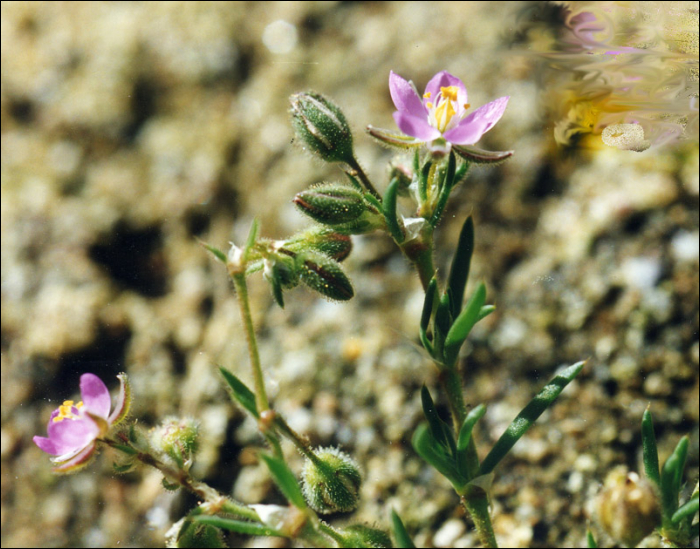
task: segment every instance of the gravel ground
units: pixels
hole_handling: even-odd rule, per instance
[[[465,80],[474,107],[506,94],[512,96],[504,118],[482,141],[484,148],[517,152],[502,166],[475,168],[453,199],[437,235],[437,262],[444,273],[464,218],[473,213],[478,234],[471,285],[484,279],[498,311],[475,328],[463,362],[467,402],[489,406],[475,433],[485,453],[515,415],[560,366],[590,358],[583,372],[498,469],[492,493],[496,533],[503,547],[582,546],[591,505],[607,473],[617,464],[640,470],[640,420],[648,404],[654,415],[663,460],[684,433],[692,437],[686,481],[695,486],[698,466],[698,116],[650,97],[640,120],[651,120],[653,146],[642,154],[606,146],[585,115],[606,106],[570,98],[583,79],[577,56],[560,56],[551,48],[552,30],[563,20],[561,5],[524,2],[416,3],[257,2],[113,3],[2,2],[2,407],[2,546],[162,546],[164,532],[195,502],[188,496],[163,492],[158,472],[143,470],[117,477],[111,473],[112,453],[106,450],[90,468],[70,477],[53,477],[48,459],[32,443],[58,402],[76,396],[78,376],[87,371],[100,375],[114,390],[116,373],[129,372],[135,393],[133,416],[148,428],[167,415],[193,416],[202,423],[203,445],[193,472],[220,490],[249,503],[281,501],[253,452],[260,444],[255,425],[230,403],[215,370],[218,363],[251,380],[240,318],[226,273],[196,244],[199,237],[219,247],[243,240],[254,215],[260,218],[263,236],[281,238],[309,225],[289,202],[294,194],[316,182],[341,180],[340,174],[294,147],[286,103],[290,94],[312,88],[339,103],[356,131],[356,152],[380,188],[386,185],[386,165],[393,155],[361,132],[365,125],[393,128],[387,80],[391,69],[422,87],[435,72],[446,69]],[[320,445],[340,445],[364,466],[362,503],[352,520],[388,528],[390,507],[398,511],[419,545],[444,547],[477,546],[448,484],[412,451],[409,438],[421,419],[420,388],[425,382],[436,396],[436,372],[416,345],[422,293],[417,277],[385,236],[354,237],[354,251],[345,264],[358,296],[349,303],[329,303],[301,288],[286,295],[286,309],[279,310],[259,275],[249,281],[271,399],[292,425]],[[679,42],[680,30],[668,40],[696,58],[687,83],[697,91],[697,2],[677,2],[668,10],[695,8],[688,46]],[[681,120],[687,134],[677,142],[660,143],[659,134]],[[292,467],[299,471],[302,460],[288,447]],[[263,544],[234,537],[232,546]]]

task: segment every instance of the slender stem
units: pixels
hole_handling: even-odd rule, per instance
[[[497,548],[498,546],[493,529],[488,508],[488,496],[482,489],[475,487],[469,487],[466,494],[462,496],[461,500],[464,507],[471,517],[474,522],[480,540],[484,548]]]
[[[246,279],[244,273],[235,272],[231,274],[237,294],[240,311],[244,325],[246,337],[253,373],[255,389],[256,405],[259,412],[265,411],[269,409],[269,402],[266,394],[261,364],[258,350],[256,337],[251,314]]]
[[[382,198],[374,186],[371,182],[355,157],[353,157],[351,162],[348,162],[348,166],[350,167],[351,171],[351,175],[357,176],[361,183],[365,188],[365,189],[377,198],[381,202]]]

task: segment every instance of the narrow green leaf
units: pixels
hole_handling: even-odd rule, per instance
[[[129,455],[135,455],[139,453],[139,451],[132,447],[127,445],[115,444],[111,446],[120,451]]]
[[[275,482],[289,502],[299,509],[305,509],[307,506],[296,478],[285,462],[281,459],[269,455],[264,453],[259,453],[260,457],[265,461]]]
[[[259,220],[256,218],[254,218],[251,225],[245,247],[243,251],[243,261],[247,262],[250,250],[256,243],[259,231]]]
[[[661,471],[661,480],[662,510],[665,523],[667,523],[678,509],[679,503],[679,498],[683,471],[685,467],[689,443],[689,438],[685,436],[680,440],[671,456],[666,460]]]
[[[218,260],[225,264],[227,261],[227,255],[222,251],[216,248],[201,240],[197,239],[198,243],[213,255]]]
[[[390,183],[384,195],[382,206],[382,210],[386,221],[387,227],[391,235],[398,244],[402,243],[405,238],[397,217],[397,199],[399,180],[395,177]]]
[[[421,398],[424,414],[429,424],[432,435],[438,443],[447,448],[448,443],[443,428],[443,423],[438,414],[432,398],[429,391],[424,384],[421,391]]]
[[[351,174],[346,171],[344,172],[350,181],[353,186],[358,190],[362,191],[364,190],[362,186],[358,180]]]
[[[672,516],[671,521],[674,525],[680,523],[684,519],[690,517],[691,519],[698,512],[699,506],[699,499],[698,494],[694,494],[696,495],[679,508]]]
[[[434,299],[437,293],[437,281],[436,277],[433,277],[430,282],[426,292],[421,316],[420,327],[420,337],[424,347],[432,357],[433,354],[433,347],[428,338],[427,332],[432,314]]]
[[[445,446],[437,442],[433,437],[428,425],[424,423],[418,426],[412,438],[412,444],[415,450],[427,463],[431,465],[450,481],[457,488],[462,487],[467,481],[460,473],[458,468],[452,457],[447,454]]]
[[[486,306],[482,306],[477,317],[477,322],[488,316],[496,310],[496,307],[493,305],[484,305]]]
[[[205,524],[226,530],[246,535],[284,537],[289,537],[281,532],[258,523],[207,515],[200,515],[192,518],[193,521]]]
[[[420,169],[420,158],[419,151],[417,148],[414,153],[413,162],[412,166],[414,174],[418,174],[418,173]]]
[[[468,279],[472,255],[474,248],[474,226],[472,216],[469,216],[465,221],[461,230],[456,251],[451,266],[447,287],[451,289],[453,296],[453,300],[452,313],[453,317],[457,317],[461,310],[464,297],[464,293]]]
[[[259,413],[257,409],[254,393],[232,373],[223,367],[219,367],[219,370],[224,379],[232,391],[232,395],[238,403],[242,406],[256,418],[259,418]]]
[[[394,537],[397,547],[403,549],[414,549],[415,545],[407,532],[403,523],[398,514],[392,509],[391,518],[392,516],[392,524]]]
[[[486,291],[485,286],[482,281],[477,288],[464,309],[455,320],[446,337],[444,346],[445,348],[444,356],[447,364],[454,364],[460,349],[478,319],[479,314],[486,298]]]
[[[365,200],[373,206],[377,212],[383,211],[382,210],[382,205],[380,201],[373,195],[370,193],[365,193],[363,196]]]
[[[546,409],[550,406],[563,390],[579,373],[585,364],[585,360],[567,368],[553,378],[526,406],[513,421],[499,439],[481,464],[480,475],[492,472],[497,465],[514,445],[519,440]]]
[[[455,174],[454,183],[453,187],[458,185],[465,177],[471,164],[467,160],[458,167]]]
[[[676,474],[674,480],[674,489],[680,498],[680,492],[682,485],[684,469],[686,464],[689,445],[689,437],[687,436],[682,437],[674,450],[674,455],[678,456],[679,460],[679,464],[676,470]]]
[[[660,481],[659,464],[657,447],[653,424],[653,417],[648,407],[643,414],[641,433],[642,433],[643,456],[643,460],[646,476],[654,483],[660,487]]]
[[[472,431],[478,420],[483,416],[486,411],[485,405],[481,404],[469,412],[469,413],[460,429],[457,445],[457,449],[461,451],[465,450],[468,446]]]
[[[587,541],[587,547],[590,549],[597,549],[598,547],[597,543],[590,528],[589,528],[586,535]]]

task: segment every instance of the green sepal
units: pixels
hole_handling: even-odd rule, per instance
[[[161,481],[162,485],[166,491],[176,491],[181,487],[179,484],[175,483],[168,482],[164,476]]]
[[[419,194],[420,202],[423,203],[427,200],[427,186],[431,168],[432,166],[432,160],[428,155],[428,158],[417,174],[418,178],[418,190]]]
[[[239,404],[256,418],[259,418],[259,413],[257,407],[254,393],[232,373],[223,367],[219,367],[219,371],[230,388],[232,392],[232,395]]]
[[[396,547],[402,549],[415,549],[415,545],[405,528],[404,524],[398,514],[392,509],[391,515],[392,521],[392,529],[394,536]]]
[[[679,508],[673,515],[670,521],[674,524],[680,523],[683,519],[690,518],[691,520],[698,511],[699,507],[699,495],[695,494],[693,498],[692,498]]]
[[[121,474],[126,473],[132,470],[134,466],[133,460],[131,460],[132,462],[121,464],[113,463],[113,471],[118,474]]]
[[[480,404],[468,413],[460,429],[457,444],[457,451],[465,451],[468,446],[471,438],[472,431],[476,423],[486,413],[486,407],[484,404]]]
[[[461,230],[456,251],[451,266],[447,287],[451,289],[453,297],[452,312],[453,317],[457,317],[461,311],[465,290],[469,275],[471,260],[474,248],[474,226],[472,216],[469,216],[465,221]]]
[[[249,257],[250,251],[256,243],[259,231],[259,220],[256,218],[254,218],[251,224],[243,253],[243,262],[247,263]]]
[[[294,204],[299,208],[301,212],[322,224],[334,226],[352,222],[359,218],[367,209],[362,193],[356,189],[350,186],[330,183],[320,185],[296,194],[293,200]]]
[[[139,453],[138,450],[137,450],[132,447],[127,445],[117,444],[113,444],[112,447],[120,451],[129,455],[135,455]]]
[[[199,515],[192,518],[194,522],[205,524],[222,529],[246,535],[284,537],[289,537],[277,530],[268,527],[262,524],[246,521],[207,515]]]
[[[486,291],[484,282],[480,283],[464,309],[455,320],[450,329],[445,339],[444,348],[444,355],[446,364],[451,365],[455,363],[460,349],[469,334],[471,330],[478,320],[480,312],[486,298]]]
[[[491,473],[519,439],[524,435],[539,417],[556,399],[562,391],[580,372],[585,364],[585,360],[567,368],[557,375],[529,402],[508,427],[481,464],[479,475]]]
[[[433,355],[433,347],[427,336],[427,332],[432,314],[434,299],[437,293],[437,278],[434,276],[431,280],[426,292],[421,316],[420,327],[420,336],[422,344],[431,356]]]
[[[656,439],[654,431],[653,420],[652,415],[648,406],[643,415],[641,430],[643,451],[643,461],[646,476],[658,487],[660,487],[660,478],[658,454]]]
[[[224,252],[213,246],[201,240],[197,239],[198,243],[204,248],[212,254],[215,258],[223,263],[227,263],[227,256]]]
[[[283,460],[261,452],[259,455],[266,463],[275,482],[287,500],[297,508],[304,510],[307,506],[300,487],[295,476]]]
[[[389,548],[393,547],[391,540],[388,534],[384,531],[361,524],[354,524],[344,528],[342,535],[344,537],[339,547],[352,548]]]
[[[441,218],[450,195],[454,186],[455,173],[456,169],[456,158],[454,152],[451,151],[449,157],[446,171],[445,173],[436,205],[430,220],[430,224],[434,227],[437,225]]]
[[[473,146],[461,145],[453,145],[453,150],[463,158],[470,162],[480,164],[497,164],[511,157],[515,152],[511,150],[507,151],[487,151]]]
[[[492,305],[484,305],[486,306],[482,306],[477,317],[477,322],[478,322],[491,314],[496,310],[496,306]]]
[[[417,148],[421,146],[424,142],[415,138],[396,131],[383,129],[369,125],[367,128],[367,133],[376,139],[381,143],[394,147],[404,149]]]
[[[382,204],[382,209],[388,230],[396,242],[400,245],[404,240],[404,234],[397,216],[397,199],[399,180],[394,177],[390,183],[385,193]]]
[[[205,548],[223,548],[227,546],[223,538],[222,532],[214,525],[208,524],[204,521],[196,520],[200,517],[196,517],[191,520],[189,519],[185,520],[182,527],[178,533],[177,538],[174,544],[169,546],[192,549]],[[207,518],[219,518],[217,517],[204,517]]]

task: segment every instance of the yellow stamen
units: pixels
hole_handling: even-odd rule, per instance
[[[426,92],[423,97],[426,98],[431,98],[431,92]]]
[[[441,87],[442,97],[450,100],[457,101],[458,88],[457,86],[451,86],[447,87]]]
[[[469,103],[465,103],[463,106],[465,110],[469,109],[471,105]]]
[[[457,99],[457,94],[458,88],[455,86],[441,87],[441,99],[435,111],[435,118],[437,125],[437,129],[441,132],[445,131],[451,119],[456,113],[456,111],[453,106],[452,101]]]
[[[58,408],[59,412],[53,419],[53,422],[59,422],[65,419],[78,419],[79,416],[73,414],[72,409],[74,406],[79,409],[83,407],[83,402],[81,401],[77,404],[74,405],[74,401],[70,400],[67,400]]]
[[[430,109],[431,109],[435,106],[434,105],[432,102],[428,102],[427,104],[426,102],[426,107]]]

